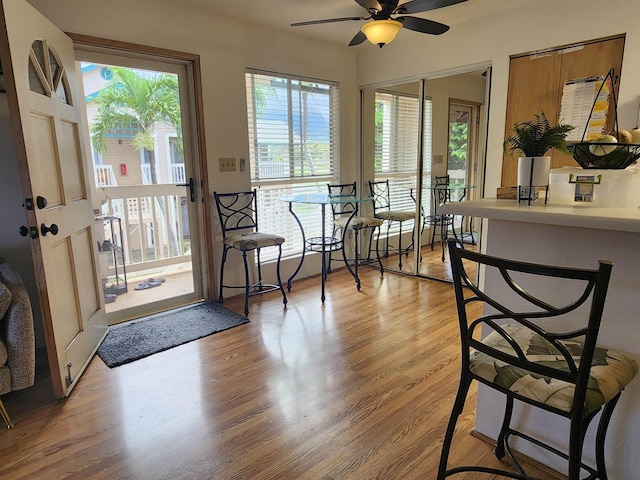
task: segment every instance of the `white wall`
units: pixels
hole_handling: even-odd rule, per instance
[[[485,102],[486,79],[477,73],[472,75],[457,75],[452,77],[429,80],[425,87],[426,95],[432,98],[433,102],[432,121],[432,153],[433,157],[440,155],[444,160],[442,164],[437,164],[432,160],[432,176],[441,175],[447,175],[448,142],[449,124],[449,105],[451,99],[460,99],[481,104]]]

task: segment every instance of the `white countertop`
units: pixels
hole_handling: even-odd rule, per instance
[[[532,223],[536,223],[618,231],[640,233],[640,208],[623,208],[597,207],[585,205],[576,205],[545,204],[540,200],[533,202],[530,206],[525,203],[519,203],[515,200],[488,198],[486,199],[448,203],[441,207],[441,212],[474,217]]]

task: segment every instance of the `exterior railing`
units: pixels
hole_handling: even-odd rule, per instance
[[[104,202],[102,214],[121,218],[123,232],[122,245],[125,264],[128,270],[132,269],[142,270],[165,267],[191,261],[190,231],[187,219],[185,189],[171,184],[145,185],[106,187],[98,188],[98,193],[103,195]]]
[[[142,180],[144,185],[149,185],[153,183],[152,181],[151,170],[151,165],[149,164],[141,164],[141,172]]]
[[[184,164],[169,164],[169,178],[171,183],[186,183],[186,179],[185,168]]]
[[[158,183],[186,183],[185,164],[169,164],[166,178],[162,175],[158,174]],[[143,184],[148,185],[152,184],[151,168],[150,164],[141,164],[141,172]]]
[[[112,165],[94,165],[94,174],[95,184],[99,187],[112,186],[116,186],[117,184]]]

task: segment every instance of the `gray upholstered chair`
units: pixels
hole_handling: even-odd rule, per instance
[[[7,263],[0,259],[0,395],[13,391],[23,389],[33,385],[35,378],[35,343],[33,318],[30,299],[19,274]],[[0,398],[0,412],[9,429],[14,426]]]

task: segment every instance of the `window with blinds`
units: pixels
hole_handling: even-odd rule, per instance
[[[279,199],[302,193],[328,193],[327,183],[339,183],[339,169],[338,83],[250,70],[246,71],[246,80],[251,177],[252,187],[258,190],[258,217],[260,230],[284,236],[283,256],[298,254],[302,251],[303,245],[300,228],[290,212],[288,203]],[[295,210],[302,223],[306,237],[320,236],[322,231],[321,218],[321,207],[317,205],[294,205]],[[331,231],[331,214],[326,214],[326,227]],[[263,259],[276,254],[265,250]]]
[[[379,91],[375,95],[375,148],[374,152],[375,166],[375,181],[389,179],[392,210],[415,210],[415,195],[411,195],[417,185],[417,172],[419,121],[419,97],[410,95]],[[424,102],[424,130],[423,147],[424,163],[423,182],[425,187],[430,186],[431,170],[432,100],[427,98]],[[427,189],[423,192],[423,204],[426,212],[430,210],[430,196]],[[391,231],[398,226],[397,222],[393,222]]]

